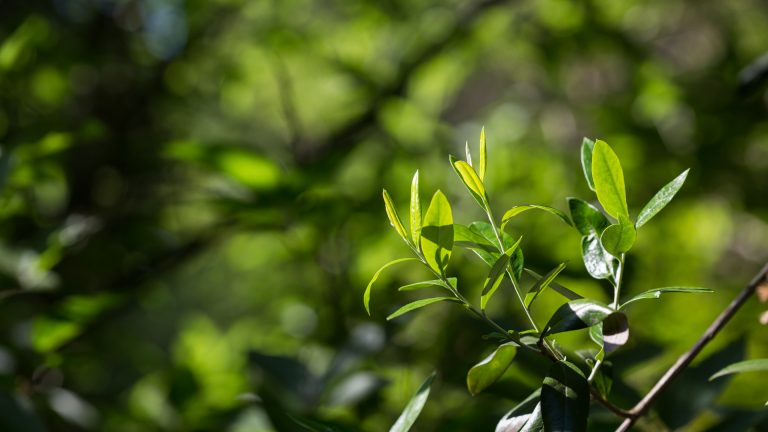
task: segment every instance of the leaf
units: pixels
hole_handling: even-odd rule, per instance
[[[641,211],[637,219],[636,225],[638,229],[654,216],[670,202],[685,182],[689,169],[687,169],[679,175],[665,186],[660,189]]]
[[[594,181],[592,175],[592,156],[595,143],[594,141],[590,139],[585,137],[583,140],[581,148],[581,161],[584,174],[586,181],[588,185],[591,190],[595,191],[595,186]]]
[[[498,246],[497,246],[490,242],[484,237],[478,233],[472,230],[468,227],[460,224],[454,224],[454,245],[470,249],[478,249],[490,252],[498,252]]]
[[[480,157],[478,173],[480,180],[484,180],[485,175],[487,166],[487,156],[486,137],[484,127],[481,130],[479,143],[480,149]]]
[[[602,395],[604,399],[608,399],[610,392],[612,388],[613,380],[613,368],[611,362],[604,362],[595,375],[592,384],[598,392]]]
[[[465,143],[465,159],[467,163],[471,166],[473,165],[472,162],[471,153],[469,147],[468,141],[466,142]]]
[[[755,372],[768,371],[768,359],[752,359],[734,363],[720,370],[709,378],[710,381],[723,376],[731,374],[747,372]]]
[[[589,274],[596,279],[606,279],[612,277],[613,257],[605,251],[597,235],[594,235],[586,236],[582,237],[581,248],[582,246],[582,255],[585,266]]]
[[[472,167],[465,161],[458,160],[451,156],[450,158],[453,168],[466,187],[470,192],[474,198],[482,208],[485,208],[487,202],[485,189],[482,182]]]
[[[636,295],[619,307],[619,309],[623,309],[633,302],[645,299],[656,299],[660,298],[662,294],[667,293],[710,293],[714,292],[713,290],[704,288],[694,287],[665,287],[661,288],[657,288],[646,291]]]
[[[437,373],[433,372],[424,382],[412,397],[403,411],[395,423],[390,429],[390,432],[408,432],[415,422],[423,408],[429,395],[431,385]]]
[[[497,245],[498,243],[494,233],[493,227],[487,222],[474,222],[469,225],[469,229],[484,238],[490,243]],[[521,278],[524,266],[524,255],[521,247],[517,247],[512,255],[511,262],[512,273],[518,281]],[[488,253],[475,249],[475,253],[491,267],[499,257],[498,247],[495,247],[495,251]],[[501,233],[502,241],[505,250],[509,250],[517,241],[514,237],[503,231]]]
[[[603,303],[588,299],[579,299],[564,304],[556,310],[545,327],[542,338],[547,335],[581,329],[593,326],[600,323],[615,311]]]
[[[602,205],[606,212],[618,220],[622,215],[625,219],[629,219],[628,210],[626,200],[626,195],[623,172],[618,158],[611,148],[604,141],[596,140],[592,156],[592,174],[598,199]]]
[[[391,320],[414,310],[436,303],[444,301],[457,302],[461,301],[454,297],[433,297],[435,298],[430,298],[418,300],[407,304],[403,306],[390,315],[385,319]]]
[[[577,293],[553,281],[548,284],[552,289],[560,294],[566,298],[570,300],[574,300],[579,299],[583,297]],[[543,277],[536,272],[528,268],[525,268],[524,271],[539,281]]]
[[[497,289],[507,271],[510,260],[517,249],[522,239],[522,237],[513,245],[503,254],[502,253],[492,267],[486,280],[484,286],[481,296],[481,310],[484,311],[490,299]]]
[[[400,263],[410,261],[419,261],[415,258],[401,258],[389,262],[381,267],[374,275],[368,284],[364,293],[363,299],[365,308],[370,317],[370,310],[369,305],[370,303],[371,289],[374,283],[376,282],[382,271],[391,266]]]
[[[560,210],[552,207],[539,205],[522,205],[518,206],[514,206],[505,213],[502,219],[501,228],[502,232],[507,223],[513,218],[519,214],[529,210],[536,209],[547,212],[556,216],[566,224],[572,227],[572,222],[566,214]]]
[[[504,373],[512,362],[515,357],[517,350],[516,344],[510,342],[500,346],[492,353],[483,360],[470,369],[467,376],[467,386],[470,393],[474,396],[478,394],[486,388],[495,383]]]
[[[495,432],[509,432],[538,431],[543,430],[543,420],[541,416],[540,393],[542,389],[536,389],[533,393],[507,413],[499,422],[496,427]]]
[[[556,267],[549,272],[543,277],[538,280],[531,288],[526,295],[524,301],[526,308],[530,308],[530,306],[540,293],[550,285],[561,271],[566,268],[566,263],[561,263]]]
[[[627,219],[620,215],[619,223],[611,225],[604,230],[600,238],[600,241],[605,251],[617,257],[631,249],[636,239],[636,231],[634,225]]]
[[[412,239],[415,245],[419,245],[419,240],[422,220],[421,207],[419,195],[419,171],[417,170],[414,175],[412,181],[410,203],[410,226]]]
[[[438,190],[434,195],[424,217],[420,240],[421,250],[427,263],[436,271],[443,274],[450,259],[454,238],[452,211],[448,201],[442,192]]]
[[[444,281],[439,279],[434,279],[436,280],[431,280],[419,282],[414,283],[402,286],[397,290],[401,291],[410,291],[429,287],[436,286],[448,289],[451,289]],[[452,286],[456,286],[457,278],[453,277],[447,279]]]
[[[597,233],[601,233],[611,224],[603,213],[587,202],[577,198],[567,198],[569,208],[574,227],[583,235],[588,235]]]
[[[606,317],[602,323],[602,331],[603,349],[607,355],[609,354],[625,344],[628,340],[629,336],[629,327],[627,318],[625,314],[621,312],[614,312]]]
[[[410,244],[406,231],[395,210],[393,202],[385,188],[383,191],[383,200],[384,198],[386,212],[391,225],[395,228],[396,232],[400,235],[403,240]]]
[[[548,373],[543,382],[541,393],[541,405],[545,430],[550,431],[568,431],[579,432],[586,431],[590,399],[589,384],[581,371],[572,363],[565,361],[559,361],[551,366]]]

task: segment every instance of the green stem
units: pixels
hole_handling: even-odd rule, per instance
[[[619,306],[620,293],[624,271],[624,267],[625,255],[626,254],[622,253],[619,258],[619,266],[617,272],[617,278],[614,293],[613,309],[618,310]]]

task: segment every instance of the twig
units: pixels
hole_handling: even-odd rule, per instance
[[[676,362],[659,380],[655,385],[629,412],[630,414],[618,428],[616,432],[626,432],[635,422],[653,404],[660,394],[691,362],[728,322],[733,316],[754,293],[760,284],[768,281],[768,262],[764,267],[715,320],[691,349],[682,355]]]
[[[590,385],[590,392],[595,400],[599,402],[609,410],[615,414],[620,417],[627,418],[633,417],[635,415],[633,413],[627,410],[621,408],[615,405],[603,397],[595,388]]]

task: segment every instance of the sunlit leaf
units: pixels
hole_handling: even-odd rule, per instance
[[[604,249],[609,253],[617,257],[631,249],[636,239],[636,233],[635,226],[627,219],[622,216],[619,219],[619,223],[608,226],[603,232],[600,238],[600,241]]]
[[[583,261],[588,272],[593,278],[600,279],[606,279],[611,277],[613,273],[613,258],[609,253],[605,251],[597,234],[587,236],[583,236],[581,244]]]
[[[460,224],[454,224],[454,245],[470,249],[478,249],[490,252],[498,252],[498,246],[488,240],[477,232],[472,230],[468,227]]]
[[[404,262],[413,261],[419,262],[416,258],[402,258],[391,261],[380,268],[374,275],[368,284],[365,290],[363,298],[365,309],[370,316],[370,303],[371,291],[372,287],[379,277],[383,270],[393,265]]]
[[[764,372],[768,371],[768,359],[753,359],[739,362],[730,365],[713,374],[709,379],[710,381],[723,376],[732,374],[748,372]]]
[[[433,372],[424,382],[413,396],[393,426],[391,427],[389,432],[405,432],[409,431],[421,412],[428,398],[431,386],[436,374]]]
[[[485,189],[482,181],[471,166],[467,162],[455,159],[451,156],[450,160],[455,171],[463,183],[481,207],[485,208],[487,202]]]
[[[439,279],[435,279],[426,281],[418,282],[402,286],[397,290],[402,291],[410,291],[425,288],[436,286],[448,289],[452,289],[443,280]],[[448,282],[455,287],[457,282],[457,278],[453,277],[452,278],[448,278]]]
[[[407,304],[397,310],[386,318],[387,320],[391,320],[414,310],[436,303],[445,301],[454,302],[461,302],[454,297],[433,297],[435,298],[430,298],[418,300]]]
[[[522,205],[513,207],[506,212],[502,218],[501,230],[503,230],[507,223],[513,218],[523,212],[534,209],[545,211],[556,216],[566,224],[570,226],[573,225],[567,214],[558,209],[552,207],[539,205]]]
[[[607,213],[617,219],[621,217],[629,219],[628,209],[626,201],[626,195],[623,172],[618,158],[608,144],[600,140],[596,140],[592,156],[592,174],[598,199]]]
[[[568,198],[569,208],[574,227],[583,235],[600,234],[611,224],[602,212],[587,202],[577,198]]]
[[[714,290],[704,288],[694,287],[664,287],[662,288],[657,288],[646,291],[636,295],[621,305],[619,309],[622,309],[634,302],[645,299],[656,299],[660,298],[662,294],[669,293],[710,293]]]
[[[549,286],[559,274],[566,267],[566,263],[561,263],[556,267],[548,272],[545,276],[541,278],[532,286],[528,292],[525,297],[524,302],[526,308],[530,308],[531,305],[541,292]]]
[[[510,342],[500,346],[492,353],[483,360],[470,369],[467,376],[467,386],[471,395],[477,395],[486,388],[496,382],[504,373],[512,362],[517,352],[517,347],[514,343]]]
[[[590,395],[588,382],[582,372],[572,363],[565,361],[559,361],[551,366],[544,380],[541,392],[541,404],[545,431],[566,431],[581,432],[587,430],[587,420],[589,412]]]
[[[495,432],[521,432],[525,431],[530,432],[538,432],[543,430],[543,419],[541,415],[540,395],[541,389],[536,389],[533,393],[505,415],[499,422],[496,427]]]
[[[589,299],[580,299],[568,302],[556,310],[545,327],[542,336],[558,333],[581,329],[593,326],[601,322],[615,311],[603,303]]]
[[[468,142],[465,142],[465,159],[467,163],[471,166],[473,166],[471,154]]]
[[[478,173],[480,179],[484,180],[487,167],[487,154],[486,137],[484,127],[481,130],[479,143],[480,149],[480,157]]]
[[[396,231],[406,243],[409,243],[408,235],[395,209],[394,204],[388,192],[384,188],[383,193],[383,200],[384,198],[386,212],[391,225],[393,226]]]
[[[415,245],[419,245],[419,240],[422,221],[422,217],[419,193],[419,171],[417,170],[413,176],[411,188],[410,207],[410,226],[412,239]]]
[[[498,241],[495,236],[493,228],[488,222],[474,222],[469,225],[470,230],[486,239],[487,242],[498,246]],[[521,278],[524,266],[524,255],[521,247],[516,247],[512,255],[511,262],[512,273],[518,281]],[[495,251],[487,252],[483,250],[474,249],[475,253],[487,264],[491,266],[495,263],[499,256],[498,247],[495,247]],[[502,230],[501,234],[502,242],[505,250],[511,249],[518,240]]]
[[[549,282],[549,287],[560,294],[566,298],[570,300],[574,300],[579,299],[584,297],[575,292],[553,281]],[[532,270],[528,268],[525,268],[524,271],[530,275],[538,281],[542,279],[543,276]]]
[[[689,169],[687,169],[666,185],[660,189],[641,211],[637,219],[636,225],[638,229],[654,216],[670,202],[685,182]]]
[[[450,258],[453,246],[454,237],[452,211],[449,202],[443,193],[438,190],[433,197],[425,215],[423,222],[420,239],[421,250],[427,263],[437,272],[444,274]]]
[[[485,310],[488,303],[500,284],[507,270],[511,258],[518,247],[521,240],[521,238],[503,254],[501,254],[490,270],[489,274],[485,281],[483,290],[481,296],[481,310]]]
[[[594,181],[592,175],[592,156],[595,143],[594,141],[590,139],[585,137],[583,140],[581,148],[581,161],[584,174],[587,183],[590,189],[594,191],[595,189]]]

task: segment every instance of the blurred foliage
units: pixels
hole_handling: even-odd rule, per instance
[[[478,213],[453,176],[444,154],[458,154],[485,124],[490,156],[487,183],[498,213],[515,204],[535,203],[564,208],[567,196],[585,196],[578,156],[583,135],[608,140],[623,160],[632,215],[670,178],[690,166],[689,180],[673,204],[649,224],[627,261],[626,294],[678,284],[712,287],[715,294],[640,303],[628,310],[634,333],[625,351],[614,358],[614,400],[629,407],[700,333],[768,257],[768,97],[758,59],[768,50],[768,9],[761,1],[495,0],[262,0],[0,0],[0,331],[0,428],[4,431],[242,431],[301,430],[317,422],[342,430],[386,430],[431,370],[439,373],[416,430],[492,430],[498,419],[539,384],[545,368],[540,359],[520,355],[501,382],[474,399],[465,388],[465,372],[492,349],[481,325],[447,304],[387,323],[383,319],[408,297],[392,288],[425,276],[408,268],[382,276],[370,319],[365,313],[360,294],[378,265],[407,251],[389,228],[380,198],[381,187],[389,189],[399,210],[405,209],[411,172],[420,167],[423,190],[445,190],[462,224]],[[708,384],[706,377],[726,364],[746,358],[768,357],[768,331],[757,323],[761,305],[751,302],[641,427],[642,431],[684,426],[689,430],[742,430],[766,426],[764,376],[742,375]],[[570,260],[559,281],[580,292],[607,300],[608,291],[588,278],[580,261],[578,234],[533,215],[516,219],[511,229],[533,234],[523,239],[527,262],[541,271]],[[448,270],[478,284],[460,288],[478,298],[485,270],[473,256],[458,254]],[[501,291],[489,313],[510,327],[520,320]],[[594,405],[592,429],[611,428],[617,420]],[[562,300],[545,292],[536,307],[552,312]],[[572,341],[587,344],[586,334],[577,333]]]

